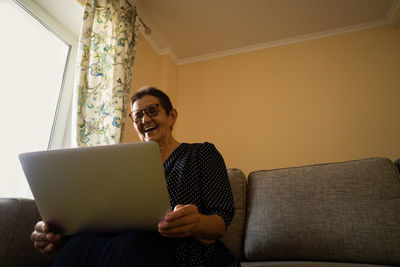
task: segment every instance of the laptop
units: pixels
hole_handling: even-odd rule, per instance
[[[53,150],[24,153],[19,155],[20,161],[42,219],[51,225],[52,232],[70,235],[82,232],[101,232],[110,233],[131,230],[149,231],[157,229],[157,224],[170,209],[170,203],[158,144],[154,142],[144,142],[102,146]]]

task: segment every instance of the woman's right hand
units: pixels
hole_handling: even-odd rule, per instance
[[[48,224],[42,221],[39,221],[35,226],[34,230],[31,235],[31,239],[34,243],[34,247],[40,252],[44,254],[47,253],[55,252],[56,250],[56,246],[57,242],[59,242],[61,238],[61,234],[55,234],[49,231],[50,228]]]

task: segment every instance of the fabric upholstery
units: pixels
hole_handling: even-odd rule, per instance
[[[230,248],[235,257],[239,259],[243,259],[243,240],[244,228],[246,212],[246,178],[242,171],[238,169],[228,169],[228,174],[232,190],[234,201],[236,212],[235,210],[235,215],[222,240],[225,245]]]
[[[396,166],[399,173],[400,173],[400,158],[395,161],[394,162],[395,166]]]
[[[400,265],[400,183],[397,171],[394,165],[390,160],[383,158],[373,158],[362,160],[265,171],[257,171],[250,174],[248,180],[247,201],[247,213],[246,234],[244,248],[245,257],[250,260],[264,261],[269,260],[300,260],[350,262],[395,265]]]
[[[373,267],[385,266],[387,265],[382,265],[362,264],[347,263],[327,262],[294,262],[296,261],[288,262],[275,262],[271,261],[273,262],[243,262],[241,263],[241,267]]]
[[[236,208],[236,214],[223,239],[224,243],[232,250],[236,257],[242,259],[243,252],[253,262],[242,262],[242,266],[278,266],[282,267],[297,266],[333,267],[338,266],[377,266],[359,264],[365,263],[399,265],[400,203],[400,177],[392,162],[381,157],[363,160],[256,172],[250,173],[248,187],[245,175],[238,169],[228,169]],[[0,198],[0,267],[23,266],[51,266],[55,256],[42,255],[35,250],[29,237],[35,224],[40,218],[34,200]],[[394,162],[400,167],[400,159]],[[244,221],[248,222],[243,230]],[[356,261],[358,264],[349,264]]]
[[[28,199],[0,198],[0,267],[12,267],[19,266],[30,267],[39,266],[43,267],[52,265],[55,255],[42,255],[34,248],[30,236],[36,222],[40,220],[40,216],[38,212],[34,201]]]

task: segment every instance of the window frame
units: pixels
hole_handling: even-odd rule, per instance
[[[56,109],[54,116],[50,137],[47,149],[54,149],[72,147],[76,146],[76,141],[75,126],[73,128],[74,114],[73,110],[76,110],[76,105],[73,100],[74,98],[74,84],[75,64],[77,56],[77,51],[79,43],[79,33],[71,34],[62,23],[56,20],[35,2],[31,0],[13,0],[14,3],[19,6],[56,36],[69,47],[66,61]]]

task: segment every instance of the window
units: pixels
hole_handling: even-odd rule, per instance
[[[71,113],[73,69],[70,62],[76,59],[70,54],[76,50],[77,41],[73,40],[74,46],[69,43],[23,5],[16,1],[0,1],[0,26],[2,34],[2,40],[0,44],[0,54],[1,58],[0,69],[1,77],[0,81],[1,95],[0,114],[2,114],[0,137],[0,157],[1,161],[0,178],[0,197],[32,197],[24,175],[18,159],[18,153],[69,146]]]

